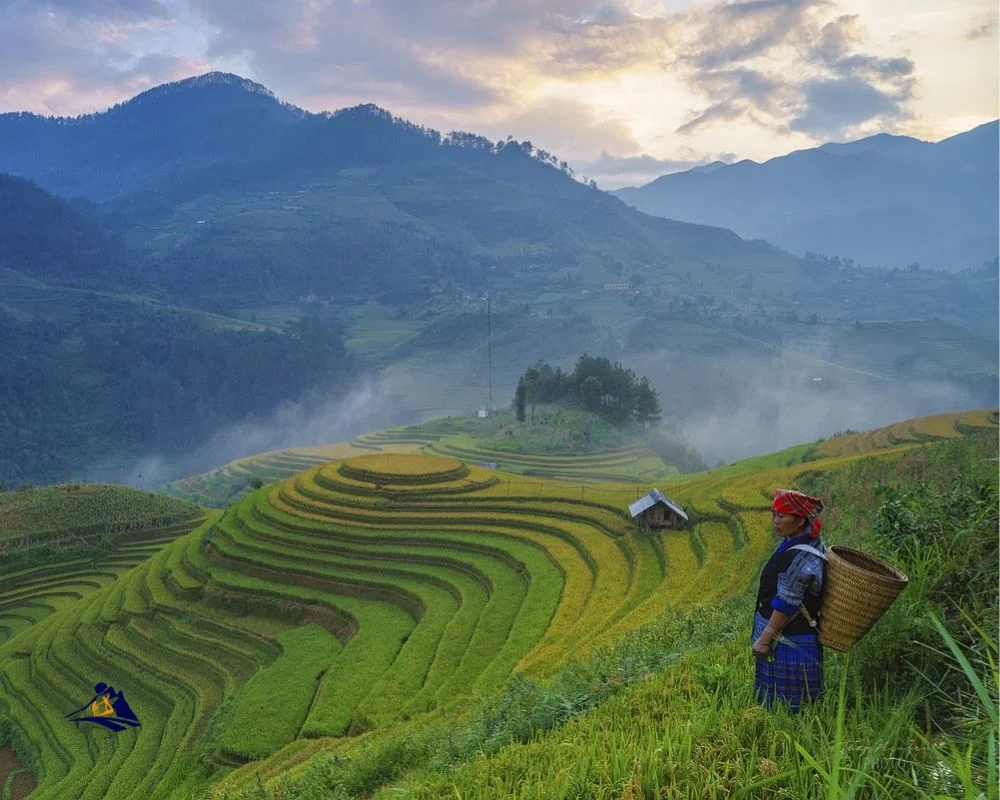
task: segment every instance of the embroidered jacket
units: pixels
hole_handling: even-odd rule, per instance
[[[803,603],[813,620],[818,618],[822,597],[824,570],[824,561],[814,554],[806,551],[790,549],[795,545],[807,544],[824,553],[825,547],[817,540],[810,540],[807,533],[782,541],[762,569],[757,602],[757,612],[768,619],[774,609],[794,616]],[[788,634],[809,633],[813,631],[803,615],[797,614],[783,630]]]

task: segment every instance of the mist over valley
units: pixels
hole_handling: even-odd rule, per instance
[[[661,398],[664,423],[712,464],[922,414],[996,404],[997,260],[945,272],[920,267],[869,269],[831,255],[800,258],[761,240],[743,240],[728,230],[646,216],[573,174],[559,157],[512,138],[497,143],[471,133],[439,134],[369,105],[318,115],[281,102],[262,86],[217,72],[153,89],[104,113],[60,121],[24,114],[1,114],[0,189],[0,322],[6,334],[2,406],[8,424],[0,453],[0,479],[8,485],[86,477],[153,485],[261,451],[342,441],[375,428],[510,406],[518,375],[539,360],[568,369],[583,353],[611,358],[648,377]]]

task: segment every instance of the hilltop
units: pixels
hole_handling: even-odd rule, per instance
[[[0,644],[1,736],[38,778],[38,797],[268,797],[303,798],[317,788],[346,797],[383,796],[486,796],[503,786],[531,798],[600,793],[629,779],[646,793],[692,785],[724,791],[704,778],[731,769],[741,786],[784,787],[799,797],[829,797],[831,777],[816,783],[812,762],[787,747],[789,734],[827,765],[832,746],[847,768],[945,789],[935,764],[954,764],[944,742],[964,744],[962,724],[987,725],[988,713],[965,689],[977,675],[942,663],[932,648],[945,646],[927,612],[945,620],[945,635],[981,668],[995,635],[966,626],[951,602],[973,619],[995,602],[996,411],[984,409],[898,423],[883,432],[850,434],[727,468],[656,481],[690,516],[691,528],[644,534],[626,510],[644,486],[547,480],[481,465],[444,453],[321,453],[273,456],[270,463],[300,470],[253,492],[174,539],[118,580],[101,585]],[[758,563],[771,548],[769,502],[774,487],[792,485],[831,498],[825,536],[883,554],[915,577],[906,598],[846,660],[831,659],[831,681],[842,675],[861,691],[835,744],[826,739],[837,710],[836,694],[800,719],[762,714],[750,698],[744,626]],[[88,737],[61,717],[91,690],[94,670],[127,695],[143,726],[115,739]],[[924,749],[899,751],[919,735],[927,714],[941,725]],[[974,769],[964,785],[978,785],[984,739],[972,739]],[[407,432],[384,432],[350,447],[397,443]],[[15,608],[33,603],[28,593],[0,593],[0,604]],[[615,746],[583,754],[596,735]],[[948,688],[941,697],[921,688],[928,679]],[[570,761],[578,766],[572,785],[560,782]],[[71,580],[86,583],[88,566],[78,564]],[[667,746],[689,754],[679,761],[661,754]],[[703,739],[719,743],[717,750],[694,747]],[[963,547],[943,547],[962,531]]]

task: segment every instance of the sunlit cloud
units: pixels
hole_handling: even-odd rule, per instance
[[[987,0],[971,0],[960,8],[940,0],[750,0],[735,3],[695,0],[513,0],[469,3],[465,0],[123,0],[22,0],[0,6],[0,109],[67,115],[98,110],[156,84],[215,69],[237,72],[266,85],[281,99],[317,112],[370,101],[424,125],[527,139],[569,161],[611,176],[614,163],[648,166],[704,163],[683,155],[682,148],[760,159],[824,141],[886,131],[940,138],[996,116],[996,10]]]

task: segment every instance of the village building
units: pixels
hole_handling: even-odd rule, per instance
[[[637,519],[642,526],[648,530],[664,528],[671,529],[680,529],[688,522],[688,517],[684,510],[658,489],[654,488],[646,495],[629,505],[629,511],[633,519]]]

